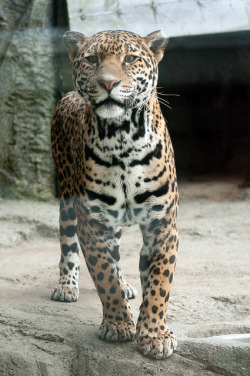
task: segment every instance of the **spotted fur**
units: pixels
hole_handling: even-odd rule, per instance
[[[178,205],[178,194],[173,149],[167,128],[157,99],[156,88],[158,76],[158,63],[162,58],[167,41],[166,37],[160,32],[155,32],[144,38],[132,33],[123,31],[108,31],[98,33],[89,38],[79,33],[66,32],[65,41],[73,66],[73,78],[75,91],[69,93],[59,102],[52,121],[51,144],[53,155],[57,168],[61,194],[60,209],[60,230],[61,252],[59,286],[52,292],[52,299],[69,302],[76,301],[79,295],[78,282],[80,265],[79,258],[79,243],[103,307],[103,319],[99,331],[99,336],[110,341],[136,339],[140,351],[152,357],[159,358],[170,356],[176,347],[176,341],[166,322],[166,313],[175,267],[178,238],[176,226],[176,218]],[[135,223],[139,224],[143,237],[143,245],[140,255],[140,271],[143,297],[136,329],[128,300],[136,296],[136,290],[124,280],[121,274],[119,248],[122,231],[122,226],[129,226]]]

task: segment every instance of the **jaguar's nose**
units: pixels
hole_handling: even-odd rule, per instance
[[[109,92],[115,87],[119,85],[121,81],[122,80],[117,81],[119,80],[108,80],[110,81],[104,80],[98,80],[99,84],[103,87]]]

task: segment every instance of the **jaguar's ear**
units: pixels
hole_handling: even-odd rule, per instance
[[[64,34],[64,41],[69,53],[69,56],[72,62],[73,62],[77,55],[79,51],[84,44],[87,39],[84,35],[78,32],[74,32],[68,31]]]
[[[159,63],[163,56],[166,45],[167,46],[169,39],[169,38],[165,36],[163,32],[159,30],[149,34],[144,38],[144,40],[147,45],[151,50],[154,53],[156,61]]]

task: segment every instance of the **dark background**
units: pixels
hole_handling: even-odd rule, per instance
[[[177,93],[181,97],[163,97],[169,100],[172,110],[163,106],[162,109],[167,120],[175,150],[177,169],[180,176],[186,176],[190,177],[200,175],[229,176],[236,175],[242,177],[244,181],[250,179],[250,111],[249,107],[250,99],[250,32],[235,32],[222,34],[171,38],[163,60],[160,64],[159,86],[164,86],[158,91],[166,94]]]

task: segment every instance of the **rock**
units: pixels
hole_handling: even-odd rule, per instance
[[[195,339],[186,341],[180,344],[178,352],[183,356],[191,359],[197,360],[208,366],[206,368],[212,371],[228,375],[243,376],[249,376],[250,358],[250,344],[245,344],[237,342],[226,343],[222,341],[211,338],[207,338],[205,339]]]
[[[56,69],[54,61],[54,45],[52,27],[52,0],[15,0],[17,1],[1,2],[0,9],[1,15],[0,24],[2,31],[2,41],[0,45],[0,54],[1,58],[0,75],[1,84],[0,94],[1,127],[0,150],[0,195],[6,197],[34,197],[42,199],[48,199],[54,196],[55,190],[55,177],[54,166],[50,151],[50,124],[56,101]]]
[[[59,204],[56,200],[49,203],[43,203],[27,200],[28,201],[0,200],[1,209],[0,226],[1,229],[0,246],[9,247],[19,244],[24,241],[31,241],[37,238],[37,236],[44,238],[59,238],[59,225],[58,216]]]

